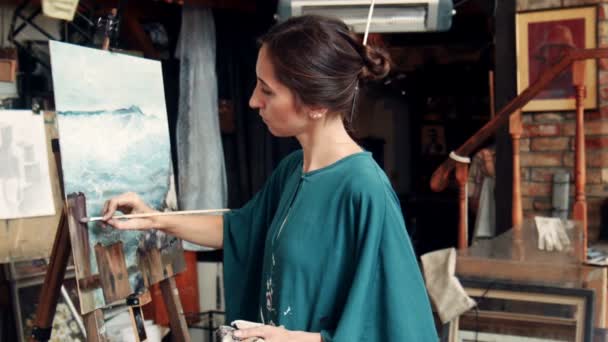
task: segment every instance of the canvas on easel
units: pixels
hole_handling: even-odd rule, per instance
[[[31,111],[17,110],[1,110],[0,115],[0,219],[9,219],[42,216],[50,216],[55,214],[49,171],[44,124],[44,119],[42,115],[35,114]]]
[[[52,111],[37,115],[30,111],[0,111],[0,125],[11,128],[13,137],[9,139],[16,148],[21,161],[22,179],[19,183],[23,186],[22,190],[20,207],[18,215],[0,215],[0,263],[6,263],[45,258],[49,257],[62,209],[63,203],[56,163],[53,154],[53,142],[57,137],[57,132],[55,126],[55,115]],[[0,168],[8,166],[0,162]],[[20,132],[25,129],[25,133]]]
[[[101,212],[104,201],[123,192],[132,191],[137,193],[150,205],[159,210],[167,209],[166,199],[171,195],[172,176],[169,134],[160,62],[52,41],[50,45],[55,101],[58,119],[65,194],[82,193],[86,199],[86,213],[93,217]],[[144,292],[146,288],[183,270],[185,266],[180,240],[153,230],[137,231],[123,231],[104,227],[98,222],[90,222],[85,230],[70,221],[69,227],[80,295],[81,309],[83,314],[124,299],[131,294]],[[124,273],[128,274],[129,283],[126,288],[118,289],[103,281]]]

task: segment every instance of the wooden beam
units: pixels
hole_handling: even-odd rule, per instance
[[[252,12],[256,10],[256,1],[246,0],[161,0],[166,4],[196,6],[218,9],[228,9]],[[138,0],[140,1],[132,1],[142,8],[161,5],[163,4],[152,0],[144,1]],[[109,8],[118,6],[119,0],[98,0],[101,5],[106,8]],[[19,0],[8,0],[10,1],[19,2]]]
[[[142,16],[142,10],[140,6],[136,6],[134,1],[130,1],[121,19],[124,25],[122,30],[130,33],[127,37],[132,47],[143,52],[145,57],[153,59],[160,59],[160,55],[154,46],[150,38],[143,28],[139,20]]]
[[[105,334],[106,330],[104,320],[103,313],[101,309],[97,309],[93,311],[84,315],[83,314],[83,318],[85,326],[85,330],[87,331],[87,342],[103,342],[107,341]]]
[[[104,246],[100,243],[97,243],[94,248],[104,297],[106,303],[111,303],[126,298],[133,293],[129,280],[125,256],[123,250],[123,244],[121,240],[108,246]]]
[[[179,292],[176,285],[174,276],[169,278],[165,279],[159,283],[167,310],[169,318],[173,341],[180,342],[189,342],[190,338],[186,321],[179,295]]]
[[[80,219],[87,216],[86,210],[85,197],[83,193],[73,193],[68,195],[67,204],[67,216],[69,227],[73,234],[70,234],[73,257],[76,260],[82,260],[81,266],[76,268],[77,279],[86,278],[92,275],[91,273],[90,258],[90,249],[88,228],[87,224],[80,223]]]

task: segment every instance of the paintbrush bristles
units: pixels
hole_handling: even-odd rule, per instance
[[[230,209],[206,209],[202,210],[175,211],[163,212],[156,212],[150,213],[132,214],[112,216],[111,219],[123,219],[142,218],[162,216],[192,215],[214,215],[219,214],[230,211]],[[85,223],[99,221],[103,220],[102,215],[97,217],[84,217],[80,219],[80,223]]]

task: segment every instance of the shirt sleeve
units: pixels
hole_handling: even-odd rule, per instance
[[[223,263],[226,315],[227,322],[237,319],[256,321],[260,319],[257,305],[261,279],[263,255],[267,230],[274,216],[279,200],[285,176],[293,167],[295,156],[292,154],[283,160],[259,192],[242,208],[230,212],[224,215],[223,240]]]
[[[380,193],[363,196],[356,203],[357,255],[355,260],[356,270],[345,302],[334,329],[322,330],[321,335],[324,342],[360,341],[438,341],[430,305],[418,264],[406,230],[398,200],[392,191],[389,193],[380,191]]]

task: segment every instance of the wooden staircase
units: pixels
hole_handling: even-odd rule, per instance
[[[608,328],[608,268],[588,266],[582,262],[586,260],[588,242],[587,235],[587,205],[585,193],[586,174],[585,153],[584,108],[585,89],[584,80],[584,69],[586,60],[608,58],[608,48],[589,49],[572,50],[558,63],[541,75],[539,79],[500,110],[497,115],[472,136],[435,170],[431,179],[431,188],[435,191],[442,191],[448,184],[450,174],[454,169],[459,191],[458,253],[456,271],[458,277],[470,277],[493,280],[500,279],[524,283],[547,283],[562,284],[594,290],[595,296],[593,325],[597,328]],[[552,82],[561,73],[570,68],[573,73],[573,85],[575,89],[576,118],[575,141],[575,201],[573,211],[573,219],[579,222],[573,250],[569,255],[549,255],[543,251],[539,251],[534,243],[529,240],[535,239],[534,223],[523,219],[521,185],[520,140],[523,132],[521,109]],[[501,127],[509,123],[509,131],[512,139],[513,153],[512,206],[512,230],[490,242],[477,244],[469,249],[468,242],[468,216],[466,186],[468,175],[468,157],[479,149],[481,145]]]
[[[573,74],[573,86],[575,87],[576,115],[575,154],[575,200],[573,218],[582,223],[584,246],[587,246],[587,207],[585,195],[586,172],[585,157],[584,108],[585,89],[584,80],[584,68],[586,60],[593,59],[608,58],[608,48],[572,50],[558,63],[542,74],[537,81],[531,85],[499,111],[497,115],[472,136],[438,167],[432,176],[430,185],[433,191],[443,191],[448,183],[449,176],[452,170],[456,169],[456,180],[460,190],[459,203],[460,211],[458,249],[464,249],[468,247],[468,234],[466,184],[468,175],[468,164],[464,161],[473,153],[491,136],[502,126],[509,123],[513,146],[513,185],[512,226],[516,229],[521,226],[523,218],[521,191],[519,143],[522,134],[521,115],[521,109],[552,82],[559,74],[571,67]],[[581,262],[586,255],[586,248],[582,249]]]

